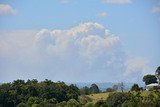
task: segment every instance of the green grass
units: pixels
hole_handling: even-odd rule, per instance
[[[94,103],[100,100],[106,100],[109,94],[109,92],[107,93],[101,93],[95,94],[85,95],[88,96],[90,98],[91,98]]]
[[[109,93],[113,93],[111,92],[107,92],[105,93],[100,93],[96,94],[84,95],[82,96],[86,96],[89,97],[92,101],[94,103],[100,100],[106,100],[109,94]],[[141,95],[143,96],[147,96],[150,95],[148,94],[152,92],[146,91],[141,91]],[[134,93],[138,93],[136,92],[131,92]]]

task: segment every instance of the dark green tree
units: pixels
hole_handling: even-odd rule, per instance
[[[90,93],[99,93],[100,92],[99,88],[96,84],[92,84],[90,88]]]
[[[124,102],[130,98],[128,94],[127,93],[117,92],[115,93],[110,93],[107,99],[107,101],[108,107],[121,107]]]
[[[69,99],[76,99],[77,101],[79,94],[80,96],[80,92],[77,86],[73,84],[72,83],[69,87],[68,92],[67,90],[68,94],[67,95]]]
[[[33,79],[31,80],[27,80],[26,84],[34,84],[38,83],[38,80],[37,79]]]
[[[132,88],[131,86],[131,91],[140,91],[140,88],[138,84],[133,84]]]
[[[157,79],[155,75],[153,75],[147,74],[149,75],[145,75],[143,78],[143,83],[144,81],[146,85],[153,83],[157,83]]]

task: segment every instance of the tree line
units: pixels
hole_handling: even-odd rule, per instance
[[[30,107],[32,103],[39,103],[43,101],[50,103],[55,103],[64,101],[68,101],[69,99],[73,99],[77,100],[79,95],[80,95],[80,91],[79,90],[76,86],[72,84],[68,86],[63,82],[52,82],[51,80],[47,80],[47,78],[45,81],[39,82],[35,79],[31,80],[29,80],[26,82],[23,80],[16,80],[11,83],[5,83],[0,85],[0,105],[3,107],[15,107],[20,103],[27,103]]]
[[[19,104],[23,105],[27,104],[26,105],[31,107],[37,105],[48,105],[52,106],[58,103],[62,104],[63,105],[65,100],[66,103],[67,101],[71,102],[75,102],[77,101],[79,96],[83,94],[99,93],[100,91],[97,85],[96,84],[92,84],[90,88],[87,88],[85,87],[80,90],[75,84],[68,85],[63,82],[54,82],[50,80],[46,79],[45,81],[39,82],[35,79],[31,80],[27,80],[26,82],[23,80],[16,80],[11,83],[5,83],[0,85],[0,107],[15,107]]]
[[[86,86],[81,89],[79,89],[76,85],[72,84],[68,85],[63,82],[57,81],[59,82],[54,82],[50,80],[47,79],[43,81],[39,82],[35,79],[32,80],[26,80],[28,81],[20,80],[15,80],[12,82],[8,83],[4,83],[0,85],[0,107],[159,107],[160,103],[160,87],[152,88],[154,89],[149,92],[145,92],[143,88],[138,86],[138,84],[133,84],[130,91],[126,92],[124,92],[124,86],[123,82],[113,86],[112,88],[107,88],[105,92],[109,92],[108,98],[107,96],[105,101],[100,99],[100,100],[94,103],[91,98],[90,99],[87,95],[101,92],[97,85],[93,83],[90,87],[86,87]],[[160,67],[158,67],[155,75],[151,75],[149,74],[144,76],[143,79],[146,85],[154,83],[159,83],[160,71]],[[122,90],[118,92],[117,91],[118,89]]]

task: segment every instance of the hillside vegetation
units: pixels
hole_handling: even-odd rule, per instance
[[[133,87],[134,90],[127,92],[119,92],[111,90],[108,91],[114,91],[112,92],[101,92],[96,84],[92,84],[91,87],[87,88],[80,89],[74,85],[73,84],[69,85],[67,85],[63,82],[52,82],[51,80],[47,80],[40,82],[36,80],[29,80],[25,82],[24,80],[17,80],[10,83],[5,83],[0,85],[0,107],[159,107],[160,103],[160,91],[156,89],[156,90],[149,91],[141,90],[134,88]]]
[[[39,82],[35,79],[26,81],[22,80],[16,80],[12,82],[8,83],[4,83],[0,85],[0,107],[160,107],[160,88],[159,84],[147,90],[150,90],[148,91],[145,90],[137,84],[133,84],[133,85],[130,90],[131,91],[125,92],[124,90],[124,86],[123,82],[122,82],[117,85],[112,86],[114,87],[107,88],[105,92],[102,92],[96,84],[91,84],[90,88],[86,86],[80,89],[75,85],[74,84],[68,85],[63,82],[54,82],[50,80],[47,79],[44,81]],[[145,75],[143,79],[144,80],[145,84],[152,83],[157,83],[157,81],[155,81],[156,76],[160,78],[160,73],[157,73],[157,75]],[[120,89],[121,91],[118,90]]]

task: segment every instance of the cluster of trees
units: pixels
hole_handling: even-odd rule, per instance
[[[143,78],[143,83],[144,81],[146,86],[147,85],[154,83],[158,83],[157,79],[155,75],[147,74],[149,75],[145,75]]]
[[[78,107],[81,105],[83,105],[78,99],[80,95],[84,95],[88,94],[99,93],[100,91],[100,90],[96,84],[93,84],[89,87],[85,87],[81,89],[80,89],[76,86],[72,84],[71,85],[67,85],[63,82],[53,82],[50,80],[46,79],[45,81],[39,82],[35,79],[31,80],[29,80],[25,82],[24,80],[16,80],[11,83],[5,83],[0,85],[0,107],[43,107]]]
[[[96,84],[93,84],[89,87],[86,86],[81,89],[80,90],[81,95],[87,95],[96,93],[100,93],[101,92],[99,88]]]
[[[126,92],[122,93],[122,92],[111,93],[108,97],[106,101],[106,102],[108,106],[109,107],[158,107],[160,104],[160,92],[156,91],[153,91],[151,92],[147,95],[143,95],[143,93],[141,92]],[[105,107],[107,107],[106,105]]]
[[[131,91],[136,91],[136,92],[144,90],[143,89],[143,87],[139,87],[139,85],[137,84],[133,84],[132,88],[131,86]]]
[[[117,84],[116,84],[111,87],[112,88],[108,88],[107,87],[106,92],[111,92],[118,91],[118,90],[123,92],[125,87],[124,83],[122,82]]]
[[[16,80],[11,83],[5,83],[0,85],[0,106],[5,107],[15,107],[19,104],[23,105],[26,104],[29,106],[35,105],[40,104],[47,104],[52,105],[61,102],[66,101],[70,101],[68,100],[73,99],[77,100],[80,93],[79,89],[74,85],[72,84],[68,86],[63,82],[52,82],[51,80],[47,80],[47,78],[45,81],[39,82],[35,79],[31,80],[29,80],[26,82],[23,80]],[[32,106],[34,107],[36,106]]]
[[[31,97],[31,99],[30,97],[26,103],[22,103],[24,102],[18,104],[17,107],[81,107],[81,105],[77,100],[73,99],[71,99],[67,101],[63,101],[58,103],[54,98],[49,100],[43,100],[37,97]]]
[[[89,98],[86,103],[81,103],[80,101],[73,99],[68,100],[67,102],[65,101],[58,103],[53,99],[53,102],[51,99],[50,103],[45,103],[48,101],[40,101],[41,103],[37,102],[39,101],[35,102],[36,101],[32,99],[34,99],[38,100],[36,98],[32,98],[28,99],[31,100],[26,103],[28,104],[24,103],[20,103],[17,107],[29,107],[32,103],[32,106],[30,107],[159,107],[160,103],[160,92],[156,91],[152,91],[149,93],[145,95],[142,95],[145,93],[138,92],[134,92],[130,91],[128,92],[116,92],[110,93],[106,100],[100,100],[94,103]],[[34,101],[34,105],[33,103]]]
[[[104,100],[100,100],[94,103],[92,99],[86,95],[79,97],[81,95],[82,89],[84,92],[85,87],[81,89],[79,89],[74,85],[72,84],[68,86],[63,82],[56,82],[56,83],[49,80],[47,80],[40,82],[34,79],[35,80],[29,80],[26,82],[23,80],[17,80],[11,83],[8,83],[0,85],[0,107],[158,107],[160,104],[160,92],[155,90],[156,91],[151,91],[147,94],[142,92],[142,88],[137,85],[139,84],[134,84],[129,92],[116,92],[116,91],[109,93],[108,97]],[[100,91],[97,85],[96,84],[92,84],[88,90],[87,92],[92,93],[99,93]],[[114,89],[118,89],[116,84],[115,86],[111,87]]]
[[[146,85],[148,85],[154,83],[158,83],[160,86],[160,66],[156,69],[155,74],[156,75],[153,75],[149,74],[144,76],[143,79],[143,83],[144,81]]]

